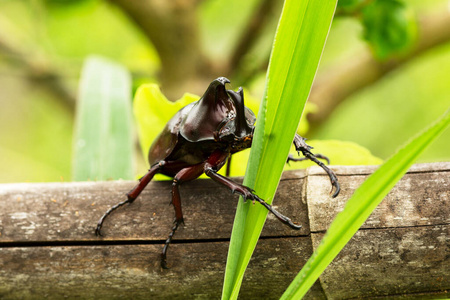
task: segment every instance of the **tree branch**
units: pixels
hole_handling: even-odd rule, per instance
[[[450,12],[447,10],[442,10],[427,15],[419,16],[419,38],[414,48],[405,56],[382,62],[375,60],[371,53],[367,51],[340,64],[324,72],[317,77],[314,83],[309,100],[319,106],[318,112],[307,116],[312,125],[311,128],[317,129],[328,117],[335,108],[346,99],[353,94],[372,84],[380,79],[390,72],[413,60],[418,56],[435,47],[450,41]]]
[[[250,49],[253,45],[261,33],[264,26],[272,16],[271,12],[275,8],[278,1],[270,0],[262,0],[260,4],[258,9],[254,12],[252,17],[240,38],[240,40],[232,53],[229,66],[230,66],[230,70],[235,70],[239,65],[242,59],[245,55]]]
[[[198,20],[197,12],[198,0],[171,1],[151,0],[108,0],[117,6],[134,21],[155,47],[160,57],[162,66],[161,71],[161,83],[165,93],[170,98],[175,98],[180,96],[184,91],[198,92],[202,92],[207,81],[206,78],[210,78],[208,63],[201,49],[197,20]]]
[[[31,81],[44,87],[52,94],[63,103],[68,110],[73,113],[76,101],[75,99],[74,92],[69,89],[63,81],[61,74],[61,72],[56,69],[47,62],[43,62],[30,53],[26,53],[22,50],[8,42],[7,40],[0,37],[0,53],[7,57],[10,63],[14,64],[25,70],[26,77]]]
[[[103,237],[96,237],[93,232],[99,217],[111,206],[125,197],[124,193],[133,187],[137,182],[126,181],[0,184],[0,221],[0,248],[2,267],[0,275],[2,297],[8,299],[74,298],[85,299],[173,299],[220,298],[228,248],[238,197],[208,178],[183,184],[183,207],[186,223],[177,233],[169,249],[168,260],[171,268],[165,271],[160,269],[160,254],[165,240],[171,229],[174,210],[168,205],[172,183],[166,181],[152,182],[134,203],[123,207],[106,220]],[[433,297],[447,298],[450,285],[450,259],[448,255],[448,244],[450,201],[448,194],[450,163],[415,164],[377,208],[316,283],[306,297],[313,299],[337,298],[341,299],[410,296],[415,299]],[[331,199],[328,188],[329,182],[320,167],[284,172],[274,200],[280,210],[286,212],[303,226],[301,230],[295,232],[269,214],[239,294],[242,299],[278,299],[319,244],[331,222],[344,207],[348,199],[359,185],[375,170],[375,166],[341,166],[333,167],[344,189],[337,198]]]

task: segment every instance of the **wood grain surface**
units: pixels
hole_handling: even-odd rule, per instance
[[[169,270],[160,270],[159,257],[164,242],[171,228],[174,212],[171,205],[171,182],[152,182],[136,201],[115,211],[104,223],[103,237],[94,236],[96,222],[109,207],[124,199],[125,195],[136,183],[128,181],[0,184],[0,295],[1,299],[202,299],[216,299],[220,298],[230,236],[238,197],[210,180],[203,179],[184,184],[180,189],[185,223],[177,232],[168,253]],[[402,299],[447,297],[450,284],[450,163],[416,164],[396,186],[320,278],[307,295],[306,299],[337,299],[381,297]],[[301,231],[294,231],[269,215],[241,288],[240,299],[278,299],[318,245],[330,223],[355,190],[377,167],[357,166],[331,166],[338,176],[342,191],[338,198],[331,198],[328,177],[318,168],[284,172],[274,202],[275,208],[304,226]]]

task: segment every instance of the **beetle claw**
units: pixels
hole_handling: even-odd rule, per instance
[[[102,236],[100,237],[104,236],[101,234],[101,225],[97,225],[97,228],[95,230],[95,235],[98,236]]]
[[[333,187],[335,190],[335,191],[332,196],[333,198],[337,197],[340,192],[340,185],[336,182],[338,181],[333,181],[332,184],[332,188],[330,192],[330,195],[333,191]]]
[[[169,269],[169,266],[168,268],[166,259],[163,255],[162,253],[161,256],[161,260],[160,264],[162,269]]]
[[[184,220],[184,218],[179,219],[179,221],[176,217],[173,222],[174,226],[175,224],[177,228],[180,224],[181,224],[185,225]]]
[[[334,172],[325,165],[325,164],[317,159],[322,159],[326,160],[329,165],[329,160],[326,156],[319,154],[314,154],[309,150],[313,148],[305,143],[306,139],[297,134],[296,134],[293,142],[297,151],[302,153],[306,158],[312,161],[322,168],[329,176],[332,187],[330,195],[335,187],[335,191],[332,196],[333,198],[337,196],[340,191],[340,187],[336,176]],[[304,159],[296,159],[288,158],[288,160],[294,160],[298,161]]]
[[[98,236],[102,237],[103,236],[101,232],[103,222],[104,218],[105,217],[102,217],[97,224],[95,231],[95,235]]]

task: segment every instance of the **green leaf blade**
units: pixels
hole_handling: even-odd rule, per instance
[[[120,65],[98,57],[91,57],[86,60],[82,71],[75,124],[73,166],[72,177],[74,181],[90,180],[125,179],[132,179],[134,175],[131,106],[131,77],[128,71]]]
[[[339,213],[330,226],[320,245],[309,260],[290,285],[283,295],[282,299],[299,299],[304,296],[325,269],[332,261],[380,203],[388,193],[403,176],[418,157],[426,148],[434,140],[450,125],[450,109],[442,117],[425,131],[401,149],[375,172],[357,189],[352,197],[348,201],[343,211]]]
[[[259,113],[247,171],[244,184],[254,189],[260,197],[271,203],[280,179],[283,168],[312,84],[331,23],[337,1],[300,1],[286,0],[275,39],[267,76],[265,95]],[[222,299],[236,299],[238,295],[243,276],[260,234],[267,215],[267,210],[259,205],[253,205],[239,201],[234,224],[228,257]]]

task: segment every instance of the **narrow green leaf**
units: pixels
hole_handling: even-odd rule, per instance
[[[276,35],[267,76],[265,93],[258,117],[247,171],[244,184],[254,189],[260,197],[271,203],[277,187],[296,130],[315,75],[329,29],[336,5],[336,0],[317,1],[295,0],[286,0],[283,9]],[[231,238],[226,269],[222,299],[237,299],[244,273],[257,242],[267,215],[267,210],[259,205],[253,205],[239,201]]]
[[[320,245],[282,296],[282,299],[299,299],[304,296],[320,275],[357,231],[383,199],[394,186],[403,176],[418,157],[426,148],[435,139],[450,125],[450,110],[448,110],[439,120],[401,149],[375,172],[357,189],[352,197],[348,201],[344,210],[340,212],[330,226]]]
[[[74,150],[72,176],[74,181],[90,180],[125,179],[133,179],[133,151],[131,105],[131,78],[128,71],[120,65],[98,57],[89,57],[83,67],[80,83],[75,124],[74,143]]]

